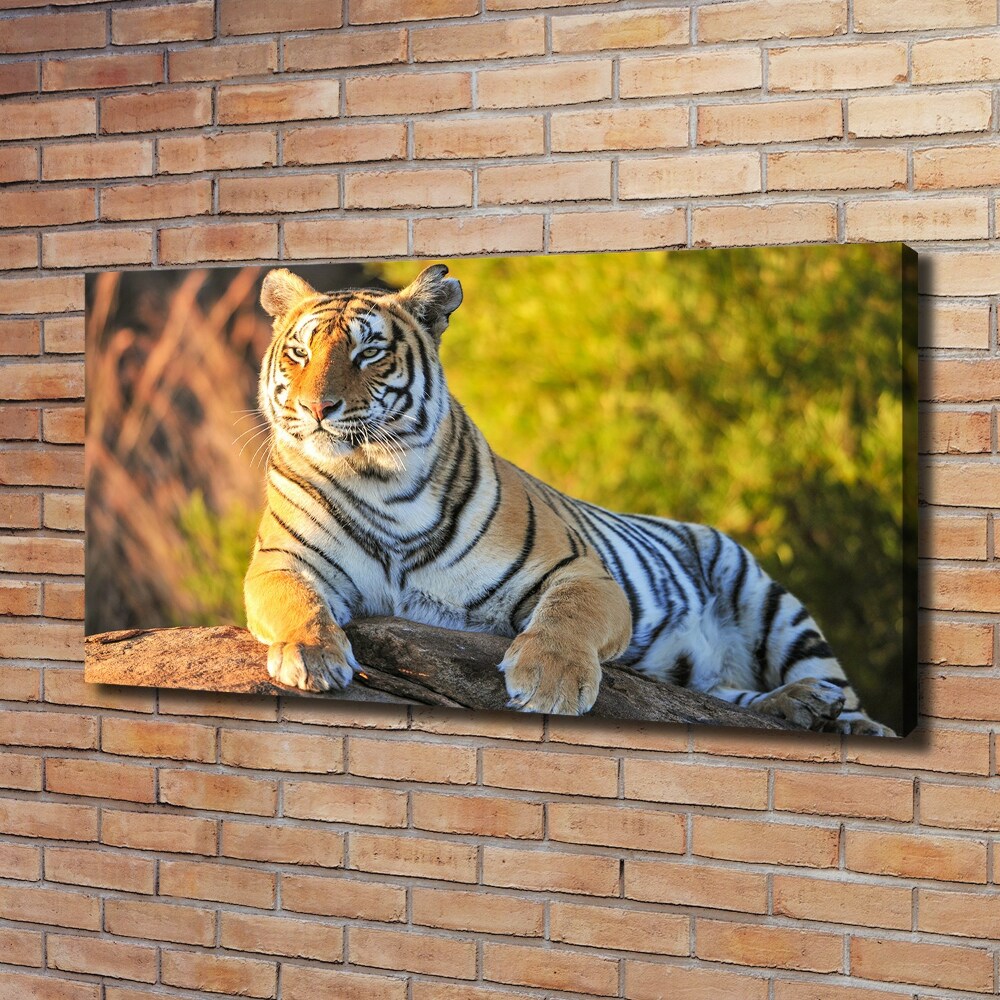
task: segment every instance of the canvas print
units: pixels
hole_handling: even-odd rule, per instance
[[[87,284],[86,678],[89,682],[280,694],[329,699],[891,736],[905,734],[915,722],[915,253],[898,244],[575,255],[96,273]]]

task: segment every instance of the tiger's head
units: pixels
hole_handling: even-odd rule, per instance
[[[446,266],[439,264],[426,268],[410,285],[396,293],[363,288],[322,294],[287,269],[272,269],[264,279],[260,304],[273,319],[274,335],[262,363],[259,386],[259,404],[275,435],[298,445],[311,459],[322,463],[354,454],[383,467],[396,464],[405,445],[429,438],[443,414],[448,397],[438,356],[439,339],[462,300],[461,284],[447,275]]]

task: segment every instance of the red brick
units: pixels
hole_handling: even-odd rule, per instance
[[[584,251],[630,250],[644,248],[658,248],[684,245],[687,239],[686,216],[682,209],[638,209],[626,210],[563,212],[553,213],[550,219],[549,248],[551,252]]]
[[[843,938],[839,935],[807,931],[791,928],[756,924],[697,919],[695,923],[695,954],[701,959],[753,966],[820,972],[841,972],[843,959]]]
[[[491,786],[570,794],[582,794],[590,796],[617,797],[618,763],[615,758],[590,755],[487,747],[482,751],[483,767],[483,783]]]
[[[36,668],[6,666],[0,663],[0,688],[4,693],[4,700],[8,701],[29,702],[41,701],[41,671]]]
[[[28,623],[0,623],[0,646],[8,657],[24,659],[32,659],[81,661],[83,657],[83,624],[52,624],[32,622]],[[55,569],[55,572],[66,572],[65,567]],[[5,546],[0,546],[1,553]]]
[[[659,149],[688,146],[688,109],[680,107],[654,108],[623,107],[612,110],[592,110],[552,114],[550,126],[553,151],[584,151],[644,149]]]
[[[444,62],[477,61],[543,55],[545,51],[545,18],[533,17],[458,25],[454,24],[411,31],[413,55],[415,62]]]
[[[348,173],[345,177],[345,208],[422,208],[472,206],[472,171],[463,169],[426,169],[420,170]]]
[[[989,741],[985,734],[950,730],[935,726],[928,729],[918,729],[905,741],[868,741],[872,745],[864,746],[860,743],[847,745],[847,761],[878,766],[930,771],[989,775]]]
[[[183,49],[168,53],[170,82],[214,82],[238,77],[261,76],[275,72],[277,65],[277,45],[274,41]]]
[[[476,944],[473,940],[449,938],[409,931],[387,930],[358,926],[350,930],[349,957],[352,964],[471,980],[476,977]]]
[[[38,440],[39,410],[25,407],[4,406],[0,411],[0,438],[7,441],[26,440]],[[12,349],[11,353],[28,353],[32,345],[28,343],[19,344],[15,341],[3,345]],[[33,335],[38,339],[38,330],[36,325]],[[17,350],[18,347],[25,347],[24,351]],[[26,326],[34,325],[26,322]]]
[[[352,218],[315,221],[291,221],[284,224],[284,253],[287,258],[380,258],[404,255],[407,251],[407,224],[405,219],[387,219],[373,215],[358,215]]]
[[[960,882],[986,883],[986,841],[931,835],[925,833],[887,833],[874,831],[848,830],[846,836],[846,868],[851,871]]]
[[[720,768],[708,768],[697,765],[638,759],[624,761],[624,794],[626,798],[647,801],[669,802],[749,809],[765,809],[768,801],[768,772],[765,768],[747,769],[737,768],[730,765]]]
[[[929,580],[926,575],[920,580],[920,603],[922,607],[953,611],[978,611],[992,613],[1000,612],[1000,568],[978,567],[953,568],[940,566]],[[1000,711],[987,704],[978,706],[971,687],[962,691],[962,678],[957,685],[949,678],[930,678],[930,683],[923,694],[931,695],[931,686],[936,688],[934,700],[927,709],[933,708],[934,717],[988,719],[996,717]],[[945,487],[957,487],[955,481],[937,485],[941,492],[931,501],[946,504],[950,502],[962,506],[981,503],[979,489],[986,490],[991,484],[988,478],[976,491],[970,490],[962,503],[945,493]],[[986,695],[991,693],[987,684],[978,694]],[[982,686],[982,679],[975,679],[974,686]]]
[[[34,234],[0,234],[0,259],[6,268],[13,269],[33,268],[38,266],[39,260],[37,240]]]
[[[623,58],[621,66],[620,93],[623,98],[687,95],[692,94],[716,94],[760,89],[762,82],[762,57],[759,49],[746,47],[657,57]]]
[[[254,779],[233,775],[191,770],[162,769],[160,773],[159,784],[159,798],[160,802],[187,808],[268,816],[275,816],[277,809],[278,791],[276,782]]]
[[[46,672],[45,685],[45,698],[48,703],[116,709],[133,712],[152,713],[155,703],[155,692],[148,689],[105,686],[86,683],[83,674],[76,668],[62,669],[49,668]],[[66,587],[79,585],[66,583]],[[53,585],[46,584],[46,590]]]
[[[165,951],[162,955],[162,981],[169,985],[221,994],[232,997],[241,996],[260,998],[273,998],[277,996],[277,965],[271,962],[190,952]]]
[[[873,240],[885,242],[903,238],[915,240],[955,240],[987,237],[989,228],[988,203],[986,196],[959,196],[905,199],[870,200],[848,203],[846,207],[846,239],[857,242]]]
[[[958,622],[929,619],[921,622],[919,633],[919,658],[921,663],[940,664],[947,663],[956,665],[987,666],[992,663],[993,641],[993,628],[990,624]],[[936,769],[951,770],[946,767],[940,767],[940,760]],[[955,732],[954,736],[964,735]]]
[[[927,0],[857,0],[854,10],[854,28],[860,32],[882,32],[996,25],[996,10],[990,0],[956,0],[945,8]]]
[[[392,160],[405,158],[406,152],[406,126],[402,123],[375,123],[367,124],[336,125],[293,129],[286,132],[283,146],[284,164],[289,165],[308,165],[320,163],[348,163],[372,160]]]
[[[101,219],[116,221],[144,219],[156,220],[209,214],[212,210],[212,183],[207,179],[183,182],[135,184],[106,187],[101,190]]]
[[[285,176],[231,178],[225,177],[218,181],[220,213],[251,214],[264,214],[318,211],[339,207],[339,187],[337,174],[296,174]]]
[[[45,847],[45,877],[48,881],[76,886],[87,886],[149,894],[155,893],[155,860],[136,857],[118,851],[63,847]]]
[[[406,891],[403,887],[352,879],[282,874],[282,909],[291,911],[341,917],[352,920],[374,920],[382,922],[400,922],[406,919]]]
[[[854,45],[838,45],[821,48],[813,45],[768,50],[768,88],[773,92],[806,91],[851,90],[892,86],[907,79],[907,47],[903,42],[886,42]]]
[[[474,736],[484,738],[539,742],[543,735],[543,718],[537,715],[499,711],[469,713],[461,710],[442,709],[436,706],[411,706],[410,711],[410,730],[443,735]]]
[[[996,940],[1000,934],[1000,895],[988,889],[983,893],[944,891],[920,888],[918,892],[918,926],[920,930],[952,936],[963,936]]]
[[[219,124],[240,124],[330,118],[339,116],[340,82],[335,80],[311,79],[285,83],[273,83],[258,85],[230,85],[220,87],[217,108]]]
[[[956,132],[984,131],[991,125],[992,109],[989,92],[981,89],[935,93],[908,93],[852,97],[847,100],[848,133],[850,137],[900,137],[916,135],[935,135]]]
[[[773,913],[797,919],[847,924],[859,927],[880,927],[910,930],[912,917],[912,890],[907,887],[866,884],[843,880],[839,875],[836,879],[802,878],[793,876],[775,875],[773,882]]]
[[[713,246],[776,245],[834,240],[837,229],[836,208],[831,204],[808,203],[796,204],[783,203],[766,206],[727,206],[694,209],[692,213],[692,227],[694,246]]]
[[[349,115],[423,114],[438,111],[465,109],[471,107],[471,80],[469,73],[412,73],[393,75],[349,78],[346,82],[346,110]]]
[[[19,1000],[100,1000],[99,994],[101,989],[100,985],[82,982],[56,979],[49,975],[42,976],[5,971],[0,971],[0,990]]]
[[[188,263],[208,261],[271,259],[277,256],[277,225],[272,223],[219,223],[209,226],[191,226],[180,228],[160,229],[160,263]]]
[[[631,1000],[663,1000],[666,996],[674,1000],[713,1000],[724,997],[738,997],[742,1000],[768,1000],[768,980],[706,967],[699,968],[629,961],[625,961],[625,997]],[[817,993],[812,1000],[821,1000]]]
[[[142,938],[155,942],[166,942],[213,947],[216,939],[216,917],[213,911],[192,906],[180,905],[143,900],[107,899],[104,905],[105,928],[109,933],[122,937]]]
[[[751,105],[702,105],[698,113],[698,145],[706,145],[790,142],[841,137],[843,129],[843,115],[840,101],[828,98],[809,99],[763,102]]]
[[[319,34],[307,36],[285,37],[284,42],[284,65],[287,72],[396,64],[407,62],[407,34],[405,30],[384,31],[343,34]]]
[[[411,740],[392,742],[382,739],[372,740],[351,736],[348,747],[350,773],[367,777],[435,783],[471,784],[476,782],[476,748],[434,743],[422,743]]]
[[[618,987],[618,962],[578,951],[493,943],[483,945],[483,978],[489,981],[547,989],[564,990],[604,996],[616,995]]]
[[[417,218],[413,225],[413,253],[422,256],[541,251],[543,245],[543,216],[531,214],[493,215],[481,217]]]
[[[102,11],[91,11],[47,13],[40,15],[27,15],[5,20],[5,30],[0,41],[0,54],[41,52],[70,49],[100,48],[106,44],[106,14]]]
[[[35,61],[19,61],[0,66],[0,94],[6,95],[37,92],[39,88],[39,64]]]
[[[689,955],[690,920],[686,915],[656,912],[605,905],[582,905],[554,902],[550,906],[550,940],[584,946],[635,952],[647,952],[660,955]]]
[[[920,295],[947,296],[995,294],[1000,287],[1000,254],[991,252],[972,252],[966,250],[949,252],[927,252],[924,263],[928,266],[919,273]]]
[[[152,257],[152,231],[110,228],[101,231],[45,233],[42,239],[42,255],[43,265],[49,268],[68,267],[81,267],[149,263]]]
[[[189,2],[171,4],[166,6],[139,7],[133,6],[112,11],[112,42],[116,45],[159,44],[178,41],[211,39],[215,34],[214,3],[210,0],[189,0]]]
[[[860,149],[792,151],[767,154],[767,186],[769,191],[797,191],[895,188],[902,188],[906,186],[907,166],[905,149]]]
[[[42,787],[42,769],[43,759],[39,757],[10,753],[1,753],[0,758],[0,787],[14,789],[30,791],[40,791]]]
[[[921,453],[940,454],[967,454],[988,453],[991,449],[991,429],[992,415],[987,411],[967,412],[936,410],[922,413],[920,417],[918,446]],[[921,553],[928,554],[928,550],[921,549]]]
[[[407,797],[405,792],[392,789],[359,785],[310,782],[286,782],[284,793],[284,815],[299,818],[366,826],[403,827],[407,821]]]
[[[984,949],[946,946],[927,942],[875,939],[853,936],[851,940],[851,963],[852,975],[866,979],[986,992],[992,992],[994,988],[994,965],[992,955]]]
[[[913,45],[913,82],[919,84],[985,81],[995,79],[1000,71],[1000,49],[996,36],[983,35],[959,38],[935,39]]]
[[[922,825],[969,830],[1000,831],[1000,788],[990,788],[965,785],[949,785],[941,783],[922,781],[920,787],[920,820]]]
[[[537,154],[544,152],[544,120],[539,116],[516,115],[479,120],[464,118],[442,118],[415,121],[414,126],[414,154],[419,159],[476,159]],[[368,126],[386,128],[390,126]]]
[[[276,136],[270,132],[239,132],[222,134],[167,137],[158,140],[158,171],[164,174],[173,174],[272,166],[277,163]]]
[[[45,336],[45,352],[66,354],[83,353],[84,347],[84,318],[80,316],[52,317],[45,320],[44,328]],[[0,324],[1,331],[4,324]]]
[[[610,11],[570,16],[561,16],[552,19],[552,46],[554,52],[582,52],[615,49],[631,50],[647,47],[658,47],[687,44],[690,36],[690,15],[687,9],[668,10],[662,9],[654,11]]]
[[[0,315],[6,312],[27,313],[63,312],[84,309],[84,280],[82,275],[67,276],[49,276],[0,280]],[[3,392],[4,397],[9,398],[9,393]]]
[[[692,852],[698,856],[738,861],[826,868],[836,867],[839,853],[839,830],[835,827],[825,827],[813,824],[770,823],[761,821],[734,819],[703,815],[694,817]]]
[[[0,877],[14,879],[36,881],[41,878],[41,848],[21,844],[7,843],[0,843]]]
[[[38,153],[34,148],[24,147],[9,147],[0,150],[0,183],[6,184],[22,181],[32,181],[38,179]]]
[[[39,496],[24,493],[0,492],[0,526],[7,528],[29,528],[38,527],[41,522],[41,502]]]
[[[943,514],[936,508],[925,508],[934,514],[921,516],[919,523],[918,543],[919,551],[930,557],[946,559],[972,559],[983,560],[987,558],[987,519],[985,515],[964,516]],[[992,659],[992,648],[987,663]]]
[[[506,166],[482,167],[479,172],[479,204],[484,205],[514,205],[543,202],[608,200],[611,196],[611,161],[575,160],[571,162],[547,163],[529,163]]]
[[[349,21],[353,24],[364,24],[472,16],[479,13],[479,5],[477,0],[349,0]]]
[[[43,888],[0,885],[0,902],[5,919],[31,923],[51,923],[54,915],[58,915],[58,925],[68,928],[92,930],[100,930],[100,900],[95,896],[72,892]]]
[[[36,319],[0,321],[0,354],[7,355],[34,355],[39,353],[41,348],[41,323]],[[19,412],[27,413],[32,412],[37,416],[37,410],[32,411],[20,409],[16,411],[9,407],[5,406],[2,412],[8,414]]]
[[[539,107],[555,104],[566,105],[603,100],[611,97],[611,61],[587,60],[533,65],[510,69],[480,70],[477,75],[478,107],[483,108],[506,108]]]
[[[343,739],[337,737],[224,729],[221,738],[221,762],[245,768],[326,774],[343,772]]]
[[[767,910],[767,883],[765,874],[732,868],[712,867],[700,862],[695,863],[656,861],[644,861],[627,859],[625,863],[624,882],[624,893],[627,899],[764,914]]]
[[[412,919],[415,924],[458,931],[517,936],[540,937],[544,934],[544,904],[521,896],[474,891],[456,891],[416,888],[411,889],[413,914]]]
[[[40,932],[9,928],[0,928],[0,960],[3,964],[41,968],[43,964],[42,936]]]
[[[980,361],[958,360],[941,360],[936,358],[926,362],[922,367],[922,382],[920,394],[923,398],[939,402],[970,402],[991,401],[1000,400],[1000,361],[984,359]]]
[[[79,749],[95,749],[97,745],[97,721],[94,717],[57,712],[18,711],[2,710],[0,714],[0,745],[9,746],[51,747]]]
[[[352,832],[350,839],[350,867],[361,871],[438,879],[457,882],[476,882],[478,849],[471,845],[431,838],[378,835]]]
[[[777,772],[774,777],[774,808],[780,811],[811,814],[908,821],[913,819],[913,781],[909,780],[809,771]]]
[[[819,4],[806,0],[740,0],[740,2],[715,3],[698,8],[699,41],[714,42],[777,38],[822,37],[843,34],[847,27],[847,1],[841,0]]]
[[[525,850],[486,846],[483,853],[483,884],[502,887],[603,896],[618,895],[618,861],[612,857],[592,855],[563,853],[550,850]]]
[[[223,820],[222,854],[227,857],[284,864],[297,864],[330,868],[342,867],[344,858],[344,834],[303,827],[244,823]]]
[[[225,911],[222,915],[221,934],[221,947],[245,952],[301,958],[333,963],[343,961],[344,932],[342,927],[314,921],[291,920],[287,916],[271,917]]]
[[[149,85],[163,83],[163,60],[161,52],[142,52],[136,53],[61,59],[46,59],[42,67],[42,86],[44,91],[86,90]]]
[[[275,901],[275,876],[269,872],[228,864],[222,864],[203,860],[196,862],[164,860],[160,862],[159,895],[230,903],[262,909],[272,909]]]
[[[412,825],[418,829],[448,833],[458,833],[514,839],[538,839],[543,835],[544,821],[542,804],[511,799],[489,798],[482,796],[445,795],[415,791],[411,793],[412,805]]]
[[[101,117],[101,133],[146,132],[198,127],[208,125],[211,121],[211,90],[207,88],[191,88],[116,95],[102,98]]]
[[[348,972],[334,971],[302,966],[284,965],[282,971],[282,1000],[313,1000],[317,997],[335,997],[339,1000],[404,1000],[407,996],[407,981],[398,977],[375,976],[362,974],[352,971]]]
[[[936,147],[914,151],[914,188],[918,190],[941,189],[963,187],[995,187],[1000,184],[1000,158],[997,145],[992,144],[984,146],[954,146]]]
[[[217,825],[216,820],[157,812],[116,812],[105,810],[102,817],[101,842],[113,846],[128,847],[142,850],[207,855],[216,855]]]
[[[215,743],[216,737],[214,728],[209,726],[171,722],[135,720],[109,717],[104,719],[102,725],[102,748],[105,753],[145,757],[158,757],[205,762],[214,762],[216,757]]]
[[[247,34],[302,31],[316,29],[341,27],[342,15],[340,7],[325,0],[301,0],[293,5],[277,6],[269,0],[219,0],[219,5],[222,34]]]
[[[42,177],[47,181],[76,180],[86,177],[132,177],[142,174],[147,175],[153,173],[153,143],[147,140],[136,139],[119,142],[85,142],[59,143],[46,146],[42,151]]]
[[[42,413],[42,439],[48,442],[56,444],[84,444],[84,411],[82,407],[76,406],[65,406],[60,408],[45,409]]]
[[[69,795],[86,796],[148,803],[154,801],[154,773],[153,768],[119,764],[107,761],[64,758],[50,758],[46,764],[45,790]]]
[[[50,225],[92,221],[95,217],[94,188],[67,188],[51,191],[45,188],[0,190],[0,210],[7,225],[12,227]]]

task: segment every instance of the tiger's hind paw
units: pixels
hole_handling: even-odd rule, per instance
[[[896,733],[893,729],[857,712],[845,712],[841,716],[824,726],[824,731],[840,733],[847,735],[861,736],[896,737]]]
[[[268,673],[276,683],[306,691],[319,692],[345,689],[350,682],[357,665],[349,648],[346,657],[341,650],[318,645],[290,642],[278,642],[270,645],[268,651]]]
[[[843,690],[835,684],[819,678],[809,677],[783,685],[771,692],[765,697],[754,703],[753,708],[783,718],[804,729],[813,730],[823,730],[837,719],[843,709],[845,698]]]

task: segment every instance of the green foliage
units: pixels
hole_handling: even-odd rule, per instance
[[[242,588],[242,581],[248,565],[260,516],[260,510],[252,510],[237,502],[233,503],[220,515],[209,510],[202,492],[195,490],[179,510],[178,525],[186,551],[178,554],[186,568],[182,579],[185,597],[193,604],[193,611],[183,612],[173,624],[190,626],[227,624],[246,625]]]
[[[809,605],[872,713],[887,724],[900,724],[902,444],[900,261],[898,245],[747,249],[703,252],[615,254],[449,261],[452,273],[462,281],[466,298],[445,336],[442,353],[449,385],[501,455],[573,495],[616,509],[713,524],[749,546],[769,572]],[[418,270],[411,261],[373,267],[378,276],[400,286]]]

